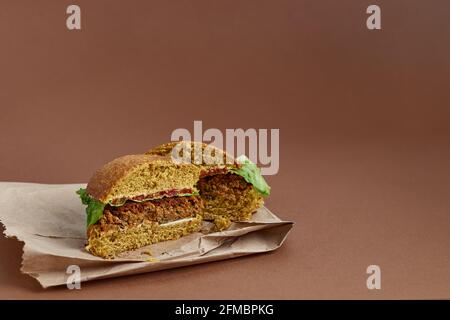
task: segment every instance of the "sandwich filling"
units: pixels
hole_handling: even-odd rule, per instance
[[[150,194],[147,194],[130,197],[124,197],[111,200],[109,204],[113,206],[121,206],[125,204],[129,200],[136,202],[143,202],[156,199],[167,197],[186,196],[196,194],[196,192],[191,188],[184,188],[182,189],[176,189],[166,190]]]
[[[188,196],[184,197],[169,197],[138,203],[139,202],[127,201],[123,206],[116,206],[106,205],[104,209],[102,218],[97,222],[101,231],[118,228],[123,230],[129,227],[133,227],[146,222],[155,222],[163,224],[181,219],[194,217],[202,213],[204,207],[203,200],[197,196]]]

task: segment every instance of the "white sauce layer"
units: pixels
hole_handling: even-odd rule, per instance
[[[160,224],[160,227],[164,227],[178,224],[191,221],[195,219],[194,217],[189,217],[191,218],[185,218],[173,221],[168,222],[163,224]]]

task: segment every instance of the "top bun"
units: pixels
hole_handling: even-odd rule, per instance
[[[161,194],[168,191],[173,192],[191,193],[196,191],[195,186],[200,177],[201,168],[189,163],[174,163],[170,156],[154,155],[147,155],[127,155],[116,159],[108,163],[96,171],[89,181],[87,188],[87,193],[93,198],[103,203],[113,203],[124,200]]]

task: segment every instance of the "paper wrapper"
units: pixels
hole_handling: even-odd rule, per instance
[[[189,235],[174,241],[168,241],[148,246],[132,252],[128,252],[113,260],[106,260],[92,255],[84,249],[86,241],[86,220],[85,209],[75,191],[86,185],[78,184],[52,185],[42,184],[3,182],[0,186],[0,220],[5,228],[5,236],[14,237],[24,242],[21,271],[37,279],[44,288],[65,284],[71,273],[66,274],[69,265],[79,265],[81,272],[81,282],[97,279],[122,276],[179,267],[275,250],[281,246],[292,226],[292,222],[281,220],[266,208],[259,209],[248,222],[233,223],[226,231],[210,233],[212,223],[204,222],[202,232]]]

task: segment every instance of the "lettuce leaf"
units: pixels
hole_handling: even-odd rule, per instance
[[[236,160],[240,164],[240,168],[234,168],[230,170],[232,172],[243,177],[247,182],[252,184],[258,192],[259,192],[264,196],[268,196],[270,193],[270,186],[266,182],[261,173],[260,169],[244,155],[240,155]]]
[[[86,209],[87,217],[87,225],[88,227],[93,224],[94,224],[102,217],[105,204],[97,200],[90,197],[87,193],[86,189],[82,188],[75,192],[79,195],[81,200],[84,205],[87,205]]]

